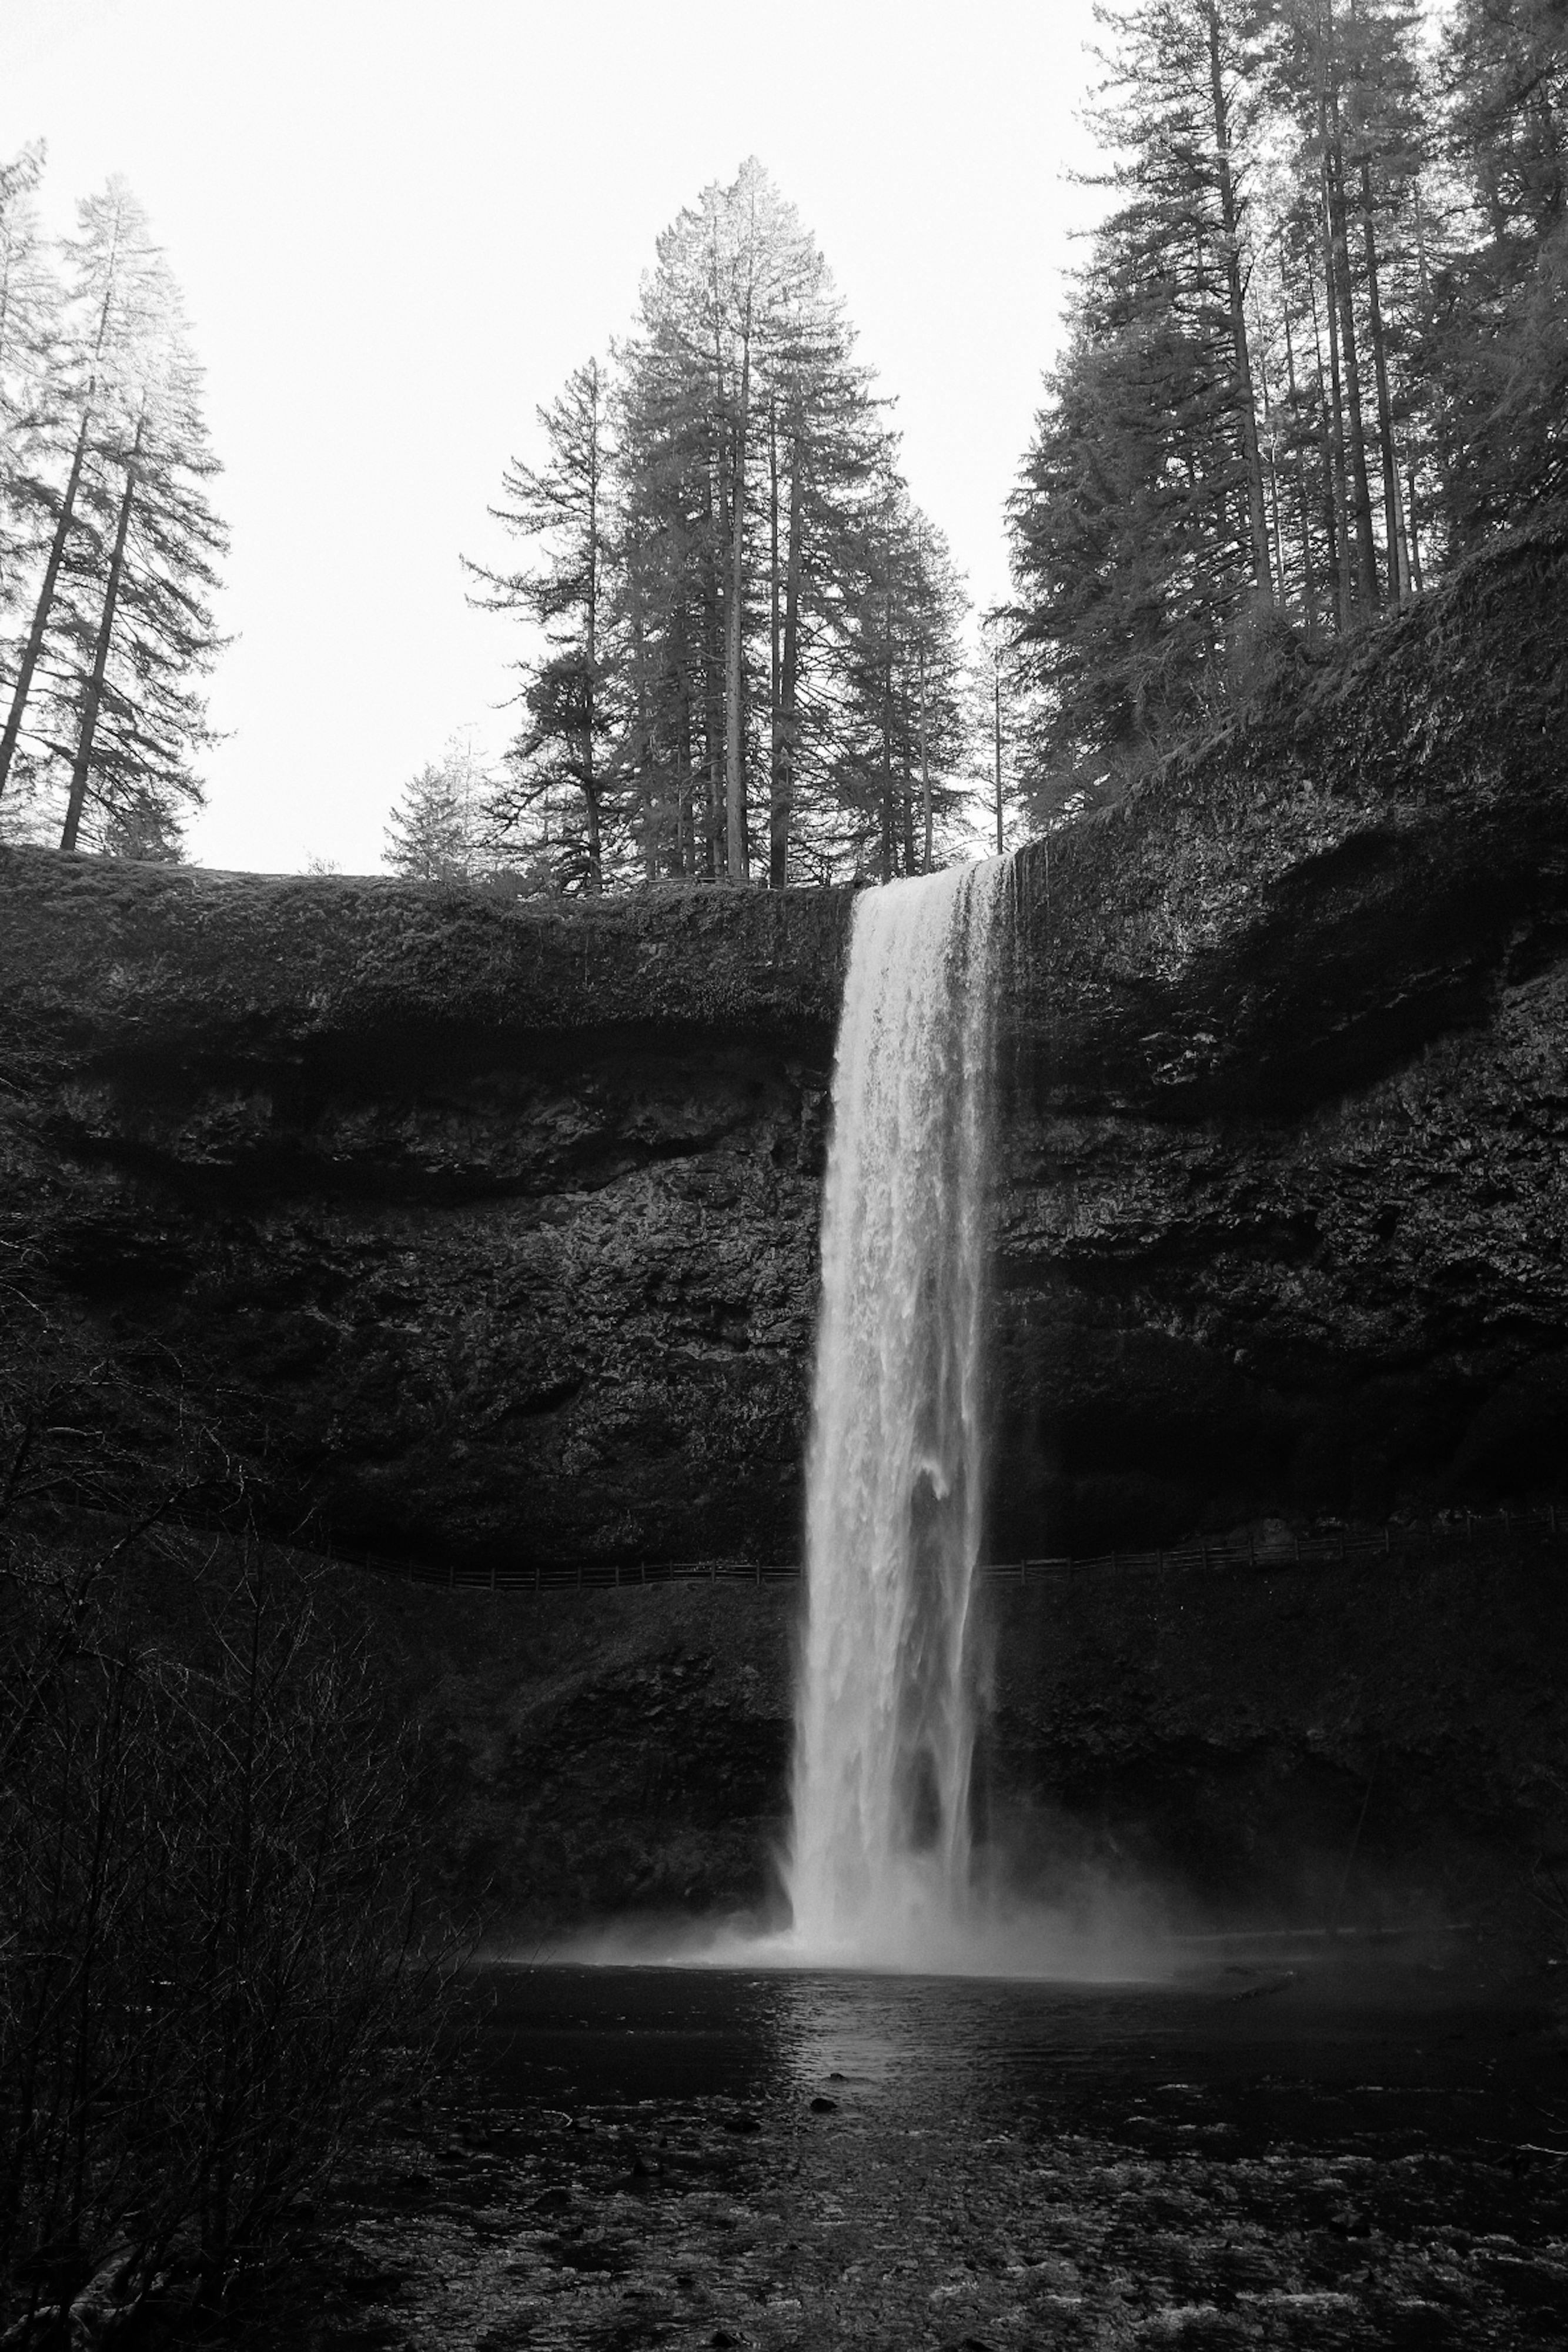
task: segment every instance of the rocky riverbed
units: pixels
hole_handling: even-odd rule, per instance
[[[523,2347],[755,2347],[768,2352],[964,2352],[1127,2347],[1527,2347],[1560,2342],[1568,2325],[1568,2069],[1563,2040],[1534,1997],[1498,2001],[1466,1953],[1407,1953],[1372,1970],[1322,1967],[1284,1948],[1192,1966],[1166,1986],[1063,1986],[775,1977],[625,1969],[497,1970],[478,1992],[486,2008],[455,2105],[392,2145],[339,2197],[313,2344],[322,2352],[522,2352]]]

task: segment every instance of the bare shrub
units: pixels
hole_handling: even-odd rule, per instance
[[[407,1748],[388,1735],[363,1637],[346,1619],[322,1573],[265,1544],[246,1526],[200,1540],[175,1529],[155,1544],[153,1495],[113,1534],[58,1499],[83,1442],[57,1363],[30,1387],[14,1377],[0,1394],[0,2320],[15,2342],[47,2342],[83,2294],[122,2319],[152,2294],[215,2302],[272,2246],[291,2204],[322,2179],[376,2112],[417,2086],[430,2060],[444,1970],[419,1957],[410,1901],[416,1843]]]

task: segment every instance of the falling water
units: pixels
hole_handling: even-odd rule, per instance
[[[821,1248],[823,1284],[808,1478],[808,1614],[797,1727],[790,1889],[796,1948],[817,1958],[897,1964],[937,1953],[962,1931],[969,1894],[973,1699],[969,1675],[971,1586],[979,1545],[983,1453],[981,1352],[991,1057],[990,948],[1005,863],[997,859],[867,891],[858,899],[838,1045]]]

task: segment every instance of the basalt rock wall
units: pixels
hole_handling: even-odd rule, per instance
[[[364,880],[225,876],[18,852],[0,861],[0,1237],[26,1294],[133,1370],[149,1444],[193,1413],[261,1472],[271,1514],[282,1524],[308,1507],[340,1544],[430,1558],[794,1555],[829,1071],[847,929],[846,895],[684,890],[560,913],[503,897]]]
[[[1547,530],[1500,550],[1328,665],[1285,678],[1248,721],[1176,759],[1130,803],[1021,854],[1005,1004],[997,1335],[997,1550],[1032,1551],[1043,1526],[1062,1551],[1093,1551],[1270,1516],[1354,1515],[1563,1491],[1568,1381],[1568,538]]]
[[[13,850],[0,857],[0,1239],[23,1297],[135,1368],[149,1447],[193,1408],[264,1475],[280,1517],[311,1505],[339,1543],[440,1558],[791,1557],[797,1549],[827,1100],[850,894],[677,888],[573,908],[373,880],[222,876]],[[992,1548],[1000,1555],[1150,1543],[1203,1526],[1556,1490],[1568,1394],[1568,531],[1547,526],[1502,546],[1404,615],[1283,677],[1242,722],[1178,757],[1118,810],[1061,831],[1018,859],[1001,961]]]

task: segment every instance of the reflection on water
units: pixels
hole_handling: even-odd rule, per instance
[[[915,1976],[598,1966],[488,1969],[480,2078],[502,2097],[573,2099],[613,2105],[685,2097],[810,2097],[841,2082],[848,2103],[872,2093],[914,2105],[931,2101],[977,2124],[1070,2110],[1086,2123],[1122,2112],[1132,2096],[1146,2099],[1151,2116],[1172,2091],[1180,2107],[1196,2088],[1239,2130],[1268,2136],[1338,2122],[1363,2094],[1381,2103],[1356,2127],[1383,2129],[1417,2100],[1425,2129],[1446,2120],[1468,2134],[1477,2095],[1504,2103],[1540,2083],[1535,2011],[1526,2002],[1501,2007],[1485,1986],[1437,1961],[1401,1959],[1312,1966],[1259,1959],[1204,1964],[1174,1981],[1114,1985]]]

